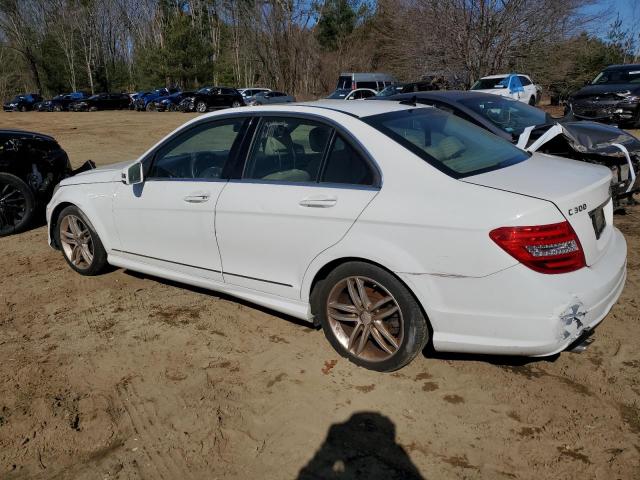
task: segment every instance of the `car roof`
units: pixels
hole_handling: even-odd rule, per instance
[[[515,73],[511,72],[513,73],[497,74],[482,77],[481,79],[488,79],[501,78],[506,77],[513,74],[515,75],[528,77],[528,75],[520,73]]]
[[[50,140],[56,140],[52,136],[36,132],[22,130],[14,129],[0,129],[0,134],[6,135],[10,135],[18,137],[22,136],[22,137],[26,136],[29,137],[40,138]]]
[[[383,101],[350,101],[325,99],[315,101],[298,103],[293,105],[307,106],[310,107],[327,109],[336,111],[361,118],[375,115],[397,111],[406,110],[412,108],[416,108],[412,105],[407,105],[399,102]]]
[[[618,64],[614,65],[611,65],[606,67],[604,70],[640,70],[640,64]]]

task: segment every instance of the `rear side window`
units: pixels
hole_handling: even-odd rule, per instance
[[[255,138],[243,177],[247,179],[257,179],[266,181],[300,183],[316,182],[324,154],[332,132],[332,128],[310,120],[287,117],[267,117],[262,120],[258,133]]]
[[[345,184],[370,186],[374,184],[375,178],[372,169],[359,153],[337,134],[329,152],[322,176],[321,181],[323,183]]]
[[[373,116],[365,119],[366,122],[425,160],[436,168],[455,178],[460,178],[506,167],[526,160],[530,156],[509,142],[455,116],[438,110],[423,108],[417,108]]]

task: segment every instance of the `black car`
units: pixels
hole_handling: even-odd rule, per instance
[[[197,91],[195,95],[186,98],[180,102],[179,106],[181,111],[186,112],[191,112],[196,111],[202,113],[206,112],[212,109],[220,109],[233,107],[237,107],[245,105],[243,97],[236,89],[227,87],[206,87]]]
[[[94,167],[93,162],[87,162],[77,170],[72,171],[68,156],[53,137],[37,133],[15,130],[0,130],[0,237],[19,232],[27,228],[37,214],[49,201],[58,182],[68,176]]]
[[[29,93],[31,94],[18,95],[11,100],[4,103],[3,108],[4,111],[19,111],[23,112],[33,110],[35,104],[44,101],[41,95],[33,93]]]
[[[376,100],[390,100],[429,105],[451,113],[511,142],[528,151],[545,153],[587,162],[605,165],[613,171],[612,192],[617,206],[622,198],[629,197],[639,190],[635,175],[640,174],[640,141],[628,133],[616,127],[595,122],[571,121],[571,117],[555,119],[541,109],[510,98],[485,93],[455,90],[393,95],[388,97],[372,97]]]
[[[89,98],[89,95],[83,92],[75,92],[71,93],[58,95],[49,100],[39,103],[37,109],[39,111],[54,112],[68,111],[71,104],[75,102],[85,100]]]
[[[601,121],[640,127],[640,64],[634,65],[612,65],[601,71],[591,83],[569,97],[566,113],[571,113],[578,119]]]
[[[84,100],[76,101],[72,102],[68,107],[70,111],[86,111],[111,110],[128,109],[131,100],[128,94],[124,93],[118,93],[114,94],[108,93],[100,93],[92,96]]]

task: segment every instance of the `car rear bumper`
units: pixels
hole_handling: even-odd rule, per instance
[[[584,333],[592,329],[602,321],[620,296],[626,280],[626,243],[621,233],[615,228],[611,243],[606,254],[594,265],[568,274],[552,275],[539,274],[520,264],[483,278],[401,274],[400,276],[413,290],[422,304],[432,324],[434,348],[439,351],[536,356],[552,355],[565,349]]]

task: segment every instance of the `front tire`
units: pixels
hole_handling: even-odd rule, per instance
[[[34,193],[28,185],[18,177],[7,173],[0,173],[0,237],[6,236],[24,231],[32,223],[36,210],[36,201]]]
[[[409,363],[425,346],[429,338],[427,321],[419,305],[411,293],[393,274],[374,265],[362,262],[348,262],[339,266],[317,284],[312,294],[312,311],[319,320],[327,339],[338,353],[357,365],[373,370],[387,372],[399,369]]]
[[[62,211],[56,224],[56,240],[62,251],[65,259],[71,268],[82,275],[91,276],[99,274],[107,266],[107,255],[100,239],[92,225],[81,210],[74,206],[69,206]]]

